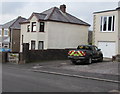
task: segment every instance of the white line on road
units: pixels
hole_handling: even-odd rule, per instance
[[[50,74],[59,75],[73,77],[82,78],[86,79],[90,79],[94,80],[103,81],[109,82],[116,83],[120,84],[120,81],[112,80],[99,78],[93,77],[81,76],[79,75],[69,74],[57,72],[47,71],[42,70],[28,69],[24,69],[20,68],[22,69],[15,67],[7,67],[10,68],[17,69],[30,71],[37,72],[45,73]]]
[[[120,81],[112,80],[104,79],[92,77],[83,76],[71,74],[60,73],[58,72],[53,72],[41,70],[33,70],[34,72],[38,72],[52,74],[59,75],[73,77],[82,78],[95,80],[102,81],[110,82],[115,83],[120,83]]]

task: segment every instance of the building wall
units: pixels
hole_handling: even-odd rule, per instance
[[[79,25],[73,24],[62,23],[58,22],[60,23],[56,22],[48,22],[48,27],[49,25],[48,30],[49,30],[48,33],[48,49],[59,49],[72,48],[76,48],[78,45],[83,44],[88,44],[88,26]]]
[[[94,24],[93,22],[94,26],[93,24],[93,30],[94,34],[92,35],[94,35],[93,40],[95,41],[93,41],[96,46],[98,46],[98,42],[101,41],[106,41],[115,42],[116,44],[116,55],[118,52],[118,11],[108,11],[110,12],[106,12],[98,13],[94,14]],[[115,32],[101,32],[100,29],[101,19],[100,21],[102,15],[103,16],[113,16],[114,14],[115,18]]]
[[[119,35],[118,42],[119,40],[118,45],[118,52],[120,55],[120,10],[118,10],[118,37]]]
[[[22,34],[23,36],[23,43],[29,43],[29,47],[30,47],[29,49],[31,49],[31,41],[32,40],[36,41],[36,45],[35,48],[37,51],[38,47],[38,41],[44,41],[44,49],[47,49],[47,35],[48,29],[47,31],[48,27],[46,21],[45,24],[45,32],[39,32],[40,21],[39,23],[37,19],[34,15],[30,21],[30,23],[22,24],[21,25],[21,31],[20,44],[21,48],[20,46],[20,52],[22,52]],[[31,26],[30,27],[30,32],[27,32],[27,25],[31,25],[32,24],[32,22],[36,22],[37,28],[36,32],[31,32]]]
[[[12,52],[19,52],[20,48],[20,29],[14,29],[11,31],[12,33],[11,32],[12,36],[11,40],[12,40],[11,42],[12,46],[11,44]]]
[[[30,45],[29,44],[29,49],[31,49],[31,40],[32,40],[36,41],[36,45],[35,49],[38,50],[38,41],[44,41],[44,49],[59,49],[72,48],[76,48],[78,45],[83,44],[88,44],[88,27],[90,26],[84,26],[72,24],[63,23],[59,22],[55,22],[47,21],[45,23],[45,32],[39,32],[40,21],[39,23],[38,20],[35,16],[33,16],[30,21],[30,23],[25,24],[21,24],[21,36],[20,43],[21,49],[20,47],[20,52],[22,52],[22,34],[23,36],[23,43],[29,43]],[[35,32],[27,32],[27,25],[32,24],[32,22],[36,22],[37,24],[37,31]]]

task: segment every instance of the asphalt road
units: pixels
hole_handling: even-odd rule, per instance
[[[2,91],[2,63],[0,63],[0,94]]]
[[[48,74],[44,73],[34,72],[31,70],[27,69],[23,69],[11,67],[4,65],[3,64],[2,79],[2,91],[5,92],[110,92],[118,90],[118,84],[116,83],[107,82],[103,81],[92,80],[90,79],[86,79],[74,77],[64,76],[60,75]]]

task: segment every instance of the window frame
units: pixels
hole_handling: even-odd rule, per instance
[[[115,32],[115,15],[110,16],[101,16],[100,19],[100,32]],[[109,18],[111,17],[111,30],[109,30],[109,23],[110,25]],[[104,27],[104,25],[105,19],[106,17],[106,23]]]
[[[43,50],[44,48],[44,41],[39,41],[38,42],[38,50]],[[40,42],[42,43],[42,47],[40,47]]]
[[[45,32],[45,22],[40,22],[39,25],[40,23],[39,28],[39,32]],[[40,24],[43,23],[43,25]]]
[[[10,34],[8,32],[10,31],[8,29],[4,29],[4,36],[8,36]],[[7,30],[7,34],[5,33]]]
[[[27,25],[27,32],[30,32],[30,25]]]
[[[35,40],[31,40],[31,50],[35,50],[36,46],[36,41]],[[34,42],[34,49],[33,46],[32,47],[33,44],[32,43]]]
[[[36,32],[37,29],[36,22],[32,22],[32,25],[31,32]],[[35,31],[33,30],[35,26],[36,30]]]
[[[9,44],[5,44],[4,43],[3,48],[9,48]],[[6,46],[8,47],[5,47]]]

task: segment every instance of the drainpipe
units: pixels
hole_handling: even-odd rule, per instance
[[[13,48],[12,42],[13,40],[12,39],[13,35],[12,37],[13,31],[12,33],[13,29],[9,28],[9,30],[10,34],[9,32],[10,36],[9,34],[10,40],[10,47],[8,47],[12,50],[13,49],[12,46]]]

